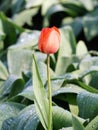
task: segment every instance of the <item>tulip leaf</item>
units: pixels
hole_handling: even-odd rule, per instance
[[[14,117],[10,118],[4,121],[6,122],[3,123],[2,130],[33,130],[37,129],[38,123],[39,125],[39,120],[35,110],[35,106],[33,105],[29,105],[29,106],[25,108],[21,111]]]
[[[43,0],[35,0],[37,1],[29,0],[25,0],[26,2],[26,6],[25,4],[26,9],[29,8],[39,6],[42,4]]]
[[[11,48],[8,49],[17,49],[17,48],[21,49],[19,48],[24,49],[30,49],[34,48],[37,44],[37,40],[39,36],[39,31],[35,30],[37,31],[27,32],[25,32],[21,33],[21,34],[16,43],[17,44],[15,44],[9,47]]]
[[[82,124],[77,118],[77,117],[73,115],[72,118],[73,130],[85,130],[83,125]]]
[[[49,1],[47,0],[43,2],[42,5],[42,15],[45,15],[48,11],[51,6],[57,3],[57,0],[52,1],[52,0]]]
[[[5,36],[4,30],[3,29],[3,24],[1,18],[0,20],[0,41],[4,40]],[[1,45],[0,44],[0,46],[1,46]]]
[[[61,56],[71,56],[71,54],[75,54],[76,50],[76,40],[73,32],[71,27],[69,26],[66,27],[64,28],[65,27],[61,28],[61,43],[59,51],[59,53],[61,53]],[[64,52],[61,52],[62,50]],[[65,50],[66,48],[66,52]]]
[[[93,39],[94,37],[98,35],[97,24],[98,26],[98,18],[97,13],[98,15],[98,9],[95,9],[93,12],[83,18],[83,24],[84,28],[82,29],[84,29],[84,33],[86,37],[87,40],[89,41]]]
[[[17,115],[20,111],[21,110],[24,108],[24,105],[18,103],[10,102],[6,102],[4,103],[0,103],[0,130],[3,123],[3,121],[9,118]]]
[[[65,94],[70,93],[68,94],[74,93],[72,94],[77,94],[82,91],[83,91],[82,87],[81,89],[80,86],[72,84],[66,84],[66,85],[57,90],[53,92],[53,96],[56,96],[60,94]]]
[[[7,18],[4,14],[5,13],[0,12],[0,18],[2,22],[3,31],[5,34],[5,43],[7,43],[7,46],[12,44],[16,41],[17,37],[17,34],[19,34],[23,32],[24,30],[24,29],[20,27]],[[16,32],[17,32],[17,33],[16,34]],[[13,37],[13,38],[12,39],[12,37]]]
[[[64,12],[64,7],[59,4],[56,4],[54,6],[49,7],[50,5],[48,6],[49,8],[48,10],[43,8],[43,14],[44,12],[47,11],[46,15],[44,16],[44,21],[43,22],[44,22],[44,26],[49,26],[49,18],[55,13],[57,13],[57,12]],[[47,3],[43,4],[43,7],[44,7],[44,6]],[[51,3],[52,5],[53,3]],[[46,10],[44,11],[44,10]],[[53,2],[53,1],[52,1]],[[50,3],[50,2],[49,3]]]
[[[97,103],[98,98],[98,94],[91,93],[86,91],[82,92],[80,92],[77,97],[77,103],[79,107],[79,115],[83,118],[87,119],[88,117],[90,120],[93,119],[97,114],[98,116],[98,101]]]
[[[25,2],[26,1],[22,0],[20,2],[17,0],[14,1],[12,0],[12,4],[11,8],[13,15],[19,12],[25,8]]]
[[[70,57],[66,56],[67,57],[63,56],[60,58],[62,59],[58,59],[56,67],[56,70],[55,70],[57,74],[62,75],[63,73],[64,75],[66,71],[70,70],[70,66],[75,63],[78,63],[79,61],[79,57],[75,56]],[[57,71],[58,66],[59,68]],[[60,61],[59,62],[59,60],[60,60]]]
[[[76,55],[81,56],[83,56],[88,53],[88,51],[86,45],[83,41],[79,41],[77,44],[76,49]]]
[[[97,130],[98,128],[98,116],[97,116],[87,125],[85,130]]]
[[[98,89],[98,81],[97,83],[96,79],[98,76],[98,66],[92,66],[90,67],[86,70],[80,74],[80,78],[83,79],[85,79],[85,83],[86,83],[93,87],[94,88]]]
[[[84,79],[86,84],[87,84],[95,88],[98,88],[98,81],[96,79],[98,76],[98,57],[94,56],[94,57],[87,56],[89,57],[84,57],[81,61],[79,65],[80,71],[81,71],[80,78]]]
[[[5,97],[9,96],[8,97],[10,98],[16,95],[20,92],[21,92],[24,86],[24,80],[20,78],[18,78],[18,77],[14,75],[10,75],[7,80],[3,83],[2,87],[2,91],[0,97],[0,98]]]
[[[23,26],[25,24],[32,25],[32,16],[33,16],[37,13],[38,9],[39,8],[30,8],[32,9],[25,10],[16,14],[16,16],[15,14],[13,19],[16,24],[20,26]],[[25,17],[26,17],[26,18],[25,19]]]
[[[39,72],[38,68],[34,55],[33,56],[33,65],[32,70],[33,74],[33,78],[32,81],[33,79],[33,84],[34,96],[34,100],[36,108],[37,113],[44,128],[47,130],[48,124],[49,108],[48,100],[45,89],[42,82]]]
[[[16,99],[18,96],[22,96],[30,100],[34,100],[33,90],[32,83],[32,79],[30,78],[25,85],[23,90],[17,95],[16,94]]]
[[[39,71],[41,78],[42,81],[44,85],[46,84],[47,80],[47,68],[46,64],[40,61],[38,61],[38,65]],[[51,78],[54,78],[55,76],[55,74],[51,68],[48,70],[50,70]]]
[[[58,52],[58,55],[57,62],[55,70],[56,74],[58,74],[58,75],[62,73],[61,68],[62,70],[62,60],[61,62],[63,56],[64,57],[70,57],[71,55],[76,53],[76,42],[72,29],[69,27],[64,27],[66,28],[61,28],[61,41],[60,48]]]
[[[94,93],[98,93],[98,90],[90,86],[85,84],[85,83],[82,82],[77,79],[76,80],[70,81],[70,82],[78,85],[82,88],[90,92]]]
[[[86,9],[90,11],[94,9],[94,2],[91,0],[86,0],[86,2],[83,1],[85,0],[79,0],[83,5]]]
[[[22,96],[28,99],[33,101],[34,99],[33,89],[32,86],[28,86],[30,87],[25,88],[22,92],[17,95],[18,96]]]
[[[14,74],[21,77],[22,76],[22,72],[30,72],[31,71],[31,67],[32,61],[31,62],[32,56],[32,51],[27,49],[23,49],[19,48],[21,49],[17,48],[18,49],[14,48],[16,49],[12,48],[9,48],[8,51],[8,62],[9,72],[12,74]]]
[[[74,16],[76,16],[86,13],[87,11],[83,5],[80,1],[81,0],[76,1],[78,0],[71,1],[73,0],[65,0],[67,1],[61,0],[62,3],[66,10],[67,7],[71,13],[69,13],[69,15]]]
[[[62,108],[57,106],[53,106],[53,129],[55,130],[62,129],[64,127],[65,128],[72,127],[72,114],[68,111]],[[85,120],[81,118],[77,117],[77,119],[82,125],[85,121]]]
[[[72,28],[75,35],[76,36],[77,36],[81,33],[83,25],[82,22],[82,18],[78,17],[80,18],[73,19],[72,17],[65,17],[62,21],[62,26],[66,26],[70,25]],[[78,28],[78,29],[77,30],[77,28]]]
[[[8,73],[6,68],[2,62],[0,60],[0,80],[6,80],[8,76]]]
[[[53,109],[53,129],[56,130],[57,130],[63,127],[68,127],[72,126],[72,116],[70,112],[66,110],[63,109],[63,108],[56,106],[54,106]]]
[[[33,101],[34,100],[34,96],[33,91],[34,91],[32,87],[32,81],[30,78],[30,82],[29,80],[25,86],[24,90],[20,93],[16,96],[22,96]],[[41,79],[43,83],[43,85],[45,85],[47,81],[47,69],[46,64],[39,60],[38,59],[38,63],[37,61],[38,65],[39,71]],[[54,72],[50,69],[51,78],[55,77],[54,76]]]
[[[8,0],[6,1],[2,1],[0,4],[0,10],[2,10],[5,14],[7,12],[11,5],[12,0]]]

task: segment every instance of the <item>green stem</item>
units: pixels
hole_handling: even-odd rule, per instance
[[[48,126],[48,130],[52,130],[52,94],[51,89],[50,76],[50,69],[49,71],[50,65],[50,55],[48,53],[47,58],[47,75],[48,85],[48,89],[49,103],[49,119]]]

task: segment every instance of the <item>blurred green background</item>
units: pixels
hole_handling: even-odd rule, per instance
[[[39,77],[41,77],[46,93],[47,91],[47,76],[46,55],[40,52],[39,52],[37,44],[40,33],[40,30],[44,27],[50,27],[55,26],[59,28],[61,35],[61,41],[60,48],[56,54],[50,56],[51,65],[50,63],[51,76],[52,96],[53,101],[56,105],[53,110],[53,126],[54,130],[72,130],[74,126],[74,130],[98,130],[98,47],[97,43],[98,39],[98,0],[0,0],[0,129],[3,130],[43,130],[39,120],[38,116],[35,111],[34,100],[34,89],[37,85],[40,86],[40,82]],[[32,53],[34,53],[36,60],[35,68],[38,68],[39,74],[34,67],[32,72]],[[37,92],[36,98],[37,97],[44,102],[43,97]],[[40,90],[43,87],[39,87]],[[40,100],[38,103],[41,104]],[[38,88],[35,90],[38,91]],[[41,112],[45,113],[44,111]],[[74,118],[73,113],[75,116]]]

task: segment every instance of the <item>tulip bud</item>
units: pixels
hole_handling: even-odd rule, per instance
[[[60,46],[60,33],[58,29],[59,28],[53,27],[49,28],[44,28],[42,29],[38,43],[38,47],[40,51],[47,54],[51,54],[56,53]]]

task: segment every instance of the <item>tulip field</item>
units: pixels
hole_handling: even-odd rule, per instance
[[[0,0],[0,130],[98,130],[98,0],[31,0]]]

